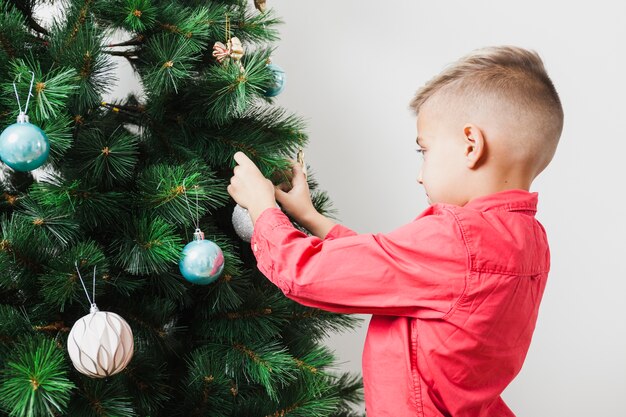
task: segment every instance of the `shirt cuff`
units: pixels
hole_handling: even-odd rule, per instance
[[[264,209],[258,217],[254,225],[253,237],[259,234],[258,232],[264,229],[268,229],[271,230],[278,226],[283,225],[289,225],[293,227],[292,223],[284,212],[278,207],[272,207]]]
[[[278,207],[266,208],[257,218],[254,227],[250,243],[253,253],[257,260],[257,266],[260,271],[286,294],[290,291],[288,287],[285,283],[273,279],[273,263],[270,252],[270,239],[272,239],[272,231],[278,227],[285,226],[295,229],[295,228],[285,213]]]

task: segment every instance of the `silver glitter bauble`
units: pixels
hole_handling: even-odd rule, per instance
[[[250,243],[253,232],[253,224],[247,209],[242,207],[237,203],[233,210],[232,219],[232,223],[236,233],[243,240]]]
[[[240,238],[246,242],[250,242],[254,229],[252,221],[248,210],[238,204],[236,204],[233,211],[232,218],[232,223],[235,231]],[[280,206],[276,203],[276,207],[280,208]]]

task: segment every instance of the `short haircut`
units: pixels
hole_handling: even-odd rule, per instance
[[[533,154],[538,174],[547,166],[553,156],[563,129],[563,110],[559,96],[537,52],[514,46],[493,46],[475,50],[451,64],[417,91],[409,106],[419,115],[420,108],[433,97],[438,96],[433,101],[455,101],[454,106],[471,107],[464,109],[471,113],[471,108],[489,107],[490,102],[497,108],[503,107],[516,114],[514,120],[523,126],[511,126],[512,133],[520,127],[525,131],[524,140],[534,142],[528,145],[538,148]]]

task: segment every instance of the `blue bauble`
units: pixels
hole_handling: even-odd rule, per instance
[[[184,278],[192,283],[202,285],[207,285],[216,281],[222,272],[224,267],[224,257],[222,251],[218,245],[209,240],[204,240],[203,233],[197,230],[194,234],[194,240],[186,245],[183,250],[179,264],[180,271]]]
[[[277,65],[273,64],[268,64],[267,67],[273,74],[274,78],[274,83],[263,93],[267,97],[274,97],[281,93],[284,90],[286,81],[286,74],[282,68]]]
[[[44,132],[38,127],[28,122],[28,117],[22,114],[18,118],[18,122],[7,127],[0,135],[0,159],[6,164],[14,170],[23,172],[33,170],[39,167],[45,163],[48,157],[50,149],[48,138]]]

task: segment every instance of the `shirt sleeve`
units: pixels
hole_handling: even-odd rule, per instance
[[[418,217],[410,223],[387,234],[358,234],[340,225],[334,226],[324,240],[314,236],[308,236],[294,227],[287,216],[278,208],[267,208],[257,219],[250,243],[260,271],[283,291],[286,296],[304,305],[338,313],[353,313],[438,318],[448,313],[464,292],[468,261],[468,257],[462,234],[454,215],[446,212]]]
[[[340,224],[335,224],[329,231],[325,237],[324,240],[333,239],[341,237],[349,236],[353,236],[357,234],[356,232]]]

